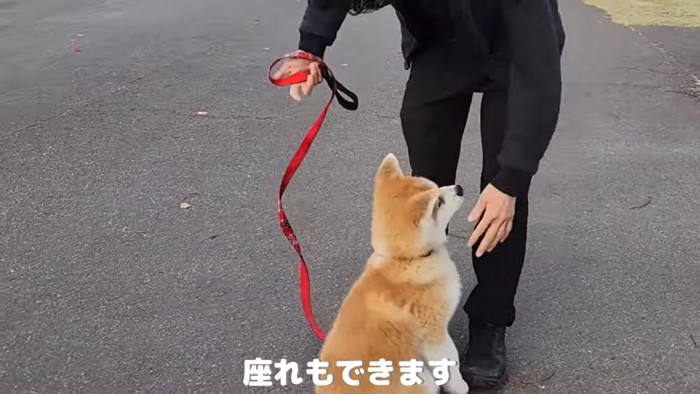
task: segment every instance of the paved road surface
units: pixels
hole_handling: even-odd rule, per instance
[[[1,392],[117,392],[189,390],[239,392],[275,392],[242,388],[243,360],[258,357],[306,362],[320,349],[299,311],[294,255],[276,226],[274,194],[286,162],[326,97],[326,89],[302,105],[292,105],[283,91],[267,85],[265,71],[273,57],[293,47],[304,1],[64,0],[0,0],[0,260],[4,269],[0,376]],[[517,302],[518,318],[508,337],[512,376],[507,392],[684,393],[700,392],[700,266],[698,198],[700,191],[700,105],[692,93],[690,70],[638,32],[611,23],[598,11],[573,0],[561,0],[569,38],[564,58],[566,82],[560,128],[533,187],[529,254]],[[361,95],[361,110],[351,114],[335,106],[318,141],[290,189],[286,204],[311,264],[316,311],[322,326],[328,328],[343,295],[360,271],[368,254],[371,178],[378,162],[389,151],[407,163],[397,116],[406,73],[402,68],[396,19],[389,11],[349,20],[328,57],[340,79]],[[474,111],[466,135],[459,177],[474,202],[478,171],[478,114]],[[461,239],[450,241],[468,290],[475,282]],[[451,330],[460,347],[465,344],[465,317],[459,314]],[[468,227],[460,221],[453,231],[465,235]],[[184,198],[193,205],[186,212],[178,207]],[[310,392],[306,384],[285,391]],[[208,111],[206,118],[192,116],[198,110]]]

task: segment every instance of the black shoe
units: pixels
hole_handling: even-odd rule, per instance
[[[470,319],[469,329],[470,333],[468,348],[460,365],[460,372],[471,387],[480,388],[494,388],[503,385],[506,380],[506,360],[505,337],[506,327],[494,325],[486,323],[477,322]]]

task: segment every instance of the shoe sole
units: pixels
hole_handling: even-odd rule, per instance
[[[475,375],[467,376],[465,378],[470,387],[477,388],[484,388],[491,389],[501,387],[507,383],[507,377],[505,373],[499,378],[494,378]]]

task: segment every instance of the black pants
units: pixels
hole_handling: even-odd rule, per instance
[[[455,184],[462,139],[474,91],[483,91],[481,110],[482,169],[480,183],[481,191],[500,170],[496,158],[501,148],[504,136],[507,95],[507,84],[495,82],[486,68],[459,62],[449,46],[431,48],[414,59],[401,110],[402,126],[413,174],[431,179],[440,186]],[[525,256],[527,231],[528,201],[527,195],[517,198],[512,231],[506,241],[478,259],[474,254],[478,247],[478,242],[472,249],[472,260],[478,283],[472,291],[464,307],[465,312],[473,319],[510,326],[515,319],[514,300]]]

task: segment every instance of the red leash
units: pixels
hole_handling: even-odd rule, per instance
[[[276,80],[271,77],[274,66],[284,59],[297,58],[307,59],[319,63],[322,75],[330,87],[332,94],[319,116],[308,131],[287,167],[280,185],[278,200],[278,217],[282,231],[300,258],[300,285],[302,306],[307,320],[313,331],[321,340],[325,340],[325,335],[315,322],[312,309],[310,283],[307,265],[301,251],[300,245],[284,211],[281,200],[286,188],[307,154],[310,147],[320,129],[332,101],[336,99],[343,108],[350,110],[356,110],[358,106],[358,97],[337,81],[323,60],[303,51],[296,51],[277,59],[270,67],[268,77],[275,86],[286,86],[306,82],[308,75],[308,71],[301,71],[289,76]],[[345,93],[350,99],[342,97],[339,92]]]

